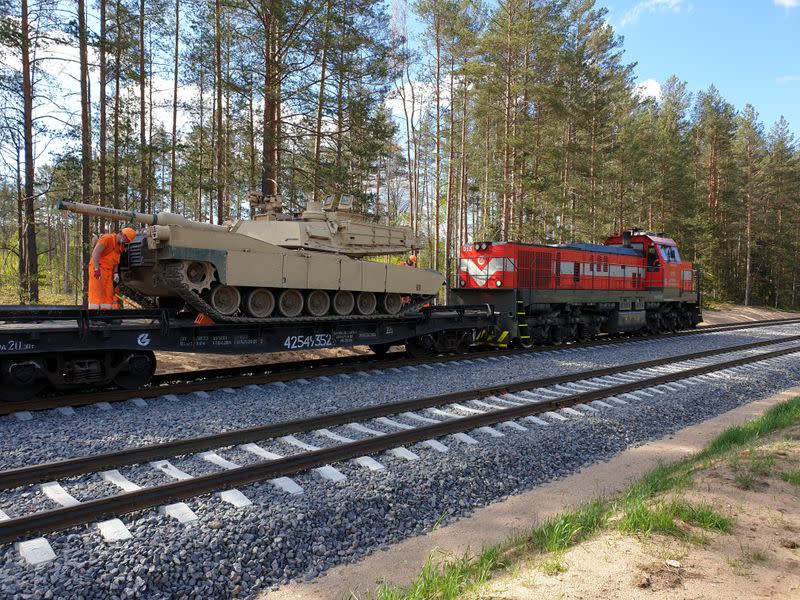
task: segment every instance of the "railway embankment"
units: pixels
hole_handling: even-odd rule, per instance
[[[549,598],[749,598],[796,598],[800,583],[800,385],[733,410],[664,438],[629,450],[571,476],[477,511],[471,518],[407,542],[356,565],[333,570],[314,592],[321,597],[345,597],[354,590],[355,596],[394,600],[427,597],[542,599]],[[310,599],[309,588],[289,587],[269,598]]]

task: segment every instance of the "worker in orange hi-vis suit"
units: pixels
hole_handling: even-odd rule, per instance
[[[130,243],[136,236],[135,230],[127,226],[119,233],[110,233],[100,236],[93,250],[89,264],[88,308],[96,310],[110,310],[114,302],[114,287],[119,281],[118,268],[122,251],[125,244]]]

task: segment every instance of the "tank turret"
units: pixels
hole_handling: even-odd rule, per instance
[[[264,201],[258,194],[252,194],[251,199],[252,221],[239,221],[233,225],[232,230],[285,248],[304,249],[338,253],[353,257],[374,256],[412,252],[421,245],[409,227],[392,226],[370,221],[368,217],[351,212],[353,197],[345,194],[336,202],[331,194],[322,202],[309,202],[305,210],[297,217],[288,216],[279,212],[282,202],[280,196],[267,197]]]
[[[257,198],[253,204],[254,218],[218,225],[193,221],[172,213],[149,214],[65,201],[58,202],[59,209],[119,221],[134,222],[145,226],[143,233],[128,246],[120,266],[123,284],[140,294],[157,298],[162,306],[180,302],[219,321],[238,322],[259,322],[274,317],[296,317],[333,318],[353,314],[368,316],[379,313],[393,315],[425,302],[437,294],[443,283],[443,276],[437,272],[354,258],[410,252],[419,245],[409,228],[383,225],[351,212],[352,198],[344,195],[334,209],[332,197],[321,203],[312,203],[297,216],[280,213],[281,197]]]

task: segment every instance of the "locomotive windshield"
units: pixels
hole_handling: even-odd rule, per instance
[[[666,262],[673,263],[677,263],[681,262],[678,250],[675,246],[670,246],[662,244],[659,244],[659,249],[663,258]]]

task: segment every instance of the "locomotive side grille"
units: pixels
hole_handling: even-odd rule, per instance
[[[545,289],[552,287],[552,252],[541,252],[536,254],[535,269],[535,287],[540,289],[544,288]]]

